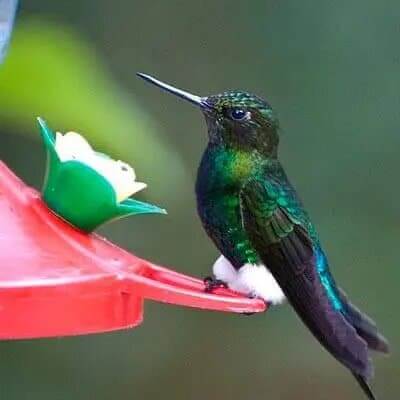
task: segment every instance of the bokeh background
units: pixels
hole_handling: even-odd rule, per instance
[[[135,77],[136,70],[149,73],[199,94],[212,94],[228,88],[247,89],[267,98],[277,111],[282,125],[281,158],[315,221],[330,258],[333,271],[354,302],[376,319],[392,344],[392,357],[376,357],[377,376],[373,384],[380,399],[396,399],[400,391],[400,369],[397,347],[400,336],[398,311],[400,215],[399,154],[400,144],[399,1],[353,0],[326,2],[288,0],[214,1],[37,0],[21,4],[9,55],[0,69],[0,157],[30,184],[40,187],[44,166],[44,155],[34,117],[41,114],[55,130],[82,132],[100,149],[133,164],[140,178],[150,184],[143,198],[168,208],[168,217],[140,217],[112,224],[101,231],[106,236],[139,255],[198,277],[208,274],[217,253],[203,231],[196,214],[193,186],[197,165],[206,142],[205,125],[199,112],[189,105],[159,91]],[[317,344],[287,305],[271,310],[266,314],[249,317],[197,311],[148,302],[145,323],[137,330],[83,337],[0,343],[0,398],[5,400],[214,399],[363,399],[363,395],[350,375]]]

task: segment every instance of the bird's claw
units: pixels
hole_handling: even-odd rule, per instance
[[[208,276],[203,279],[203,280],[205,287],[205,292],[211,292],[217,288],[223,287],[224,288],[228,288],[228,285],[223,281],[214,277]]]

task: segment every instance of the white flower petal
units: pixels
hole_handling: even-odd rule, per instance
[[[93,150],[89,143],[82,136],[77,133],[73,132],[69,132],[64,135],[58,132],[56,134],[55,149],[61,161],[76,160],[84,162],[89,157],[93,154]]]
[[[116,161],[116,163],[117,166],[120,170],[121,174],[125,175],[128,179],[128,177],[133,180],[137,179],[136,178],[136,175],[134,170],[131,166],[126,163],[125,163],[120,160]]]
[[[69,132],[64,135],[58,132],[56,134],[55,149],[59,157],[62,162],[73,160],[79,161],[93,169],[107,180],[113,188],[115,192],[117,201],[121,202],[137,192],[144,189],[147,185],[141,182],[136,182],[136,175],[134,169],[129,165],[119,160],[117,161],[102,153],[95,152],[87,141],[80,134],[73,132]]]
[[[142,190],[148,186],[144,183],[138,182],[131,182],[131,183],[124,186],[122,186],[122,185],[118,187],[118,191],[116,191],[116,196],[118,204],[119,203],[125,200],[134,194]]]
[[[147,186],[147,184],[142,182],[134,182],[134,184],[132,186],[134,190],[132,193],[133,194],[138,192],[146,188]]]

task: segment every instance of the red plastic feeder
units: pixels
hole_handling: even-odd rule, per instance
[[[205,293],[203,281],[152,264],[129,253],[95,234],[86,234],[76,229],[51,212],[42,200],[38,192],[27,186],[0,161],[0,339],[15,339],[75,335],[104,332],[138,326],[143,320],[143,299],[204,309],[242,313],[263,312],[266,308],[264,301],[242,297],[226,289],[219,289],[214,293]]]

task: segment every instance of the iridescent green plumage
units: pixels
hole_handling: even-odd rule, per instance
[[[231,262],[238,267],[246,263],[258,263],[260,260],[241,223],[240,206],[240,200],[236,194],[240,188],[240,182],[247,178],[252,172],[255,163],[248,154],[228,150],[221,146],[209,146],[205,153],[199,170],[196,188],[198,196],[198,212],[209,216],[202,221],[206,230],[213,238],[219,250],[223,253],[228,247]],[[224,232],[223,236],[218,232]]]
[[[374,370],[367,350],[388,351],[388,343],[378,332],[374,323],[349,302],[344,294],[337,286],[329,270],[328,263],[319,241],[315,228],[277,158],[279,140],[277,119],[268,103],[256,96],[242,91],[230,91],[215,96],[199,97],[174,88],[146,75],[139,74],[145,79],[199,106],[202,110],[207,122],[209,141],[199,168],[196,185],[198,211],[205,230],[223,255],[238,272],[250,265],[261,268],[267,267],[299,316],[323,346],[352,372],[368,397],[375,399],[367,383]]]

